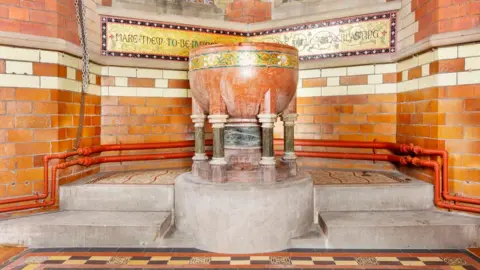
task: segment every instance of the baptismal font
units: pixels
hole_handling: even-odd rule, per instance
[[[192,119],[195,124],[195,156],[192,170],[194,175],[213,182],[272,182],[284,180],[289,176],[294,176],[296,172],[296,158],[293,151],[294,133],[294,124],[297,117],[295,95],[298,78],[298,49],[289,46],[270,43],[240,43],[242,44],[205,46],[192,51],[190,55],[189,78],[192,91],[193,112]],[[280,161],[290,170],[280,169],[277,173],[273,143],[273,127],[279,114],[284,124],[285,152]],[[213,126],[213,157],[208,163],[204,145],[204,126],[207,119]]]
[[[239,43],[211,45],[199,47],[190,51],[189,74],[193,111],[192,120],[195,125],[195,155],[193,159],[192,172],[177,177],[175,188],[175,223],[178,230],[194,234],[197,248],[211,251],[236,253],[273,251],[288,248],[291,239],[305,234],[313,223],[313,187],[310,176],[297,170],[294,149],[294,125],[297,118],[295,97],[298,78],[298,51],[295,47],[272,43]],[[284,123],[284,154],[279,160],[275,159],[273,129],[278,116]],[[213,137],[213,155],[209,161],[205,149],[205,121],[212,123]]]

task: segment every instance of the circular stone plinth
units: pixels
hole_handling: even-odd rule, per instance
[[[178,230],[194,234],[198,249],[222,253],[253,253],[277,251],[287,249],[291,239],[305,234],[313,223],[313,184],[310,176],[306,174],[299,174],[295,180],[275,183],[213,183],[204,181],[190,173],[179,175],[175,182],[175,223]]]

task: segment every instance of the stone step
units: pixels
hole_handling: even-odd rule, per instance
[[[328,248],[345,248],[354,249],[358,248],[385,249],[394,248],[409,249],[437,249],[466,248],[480,243],[480,217],[476,216],[457,213],[451,213],[435,210],[425,210],[421,211],[379,211],[369,212],[365,211],[349,212],[320,212],[319,217],[319,223],[327,237]]]
[[[407,183],[389,184],[354,184],[332,185],[314,185],[314,209],[315,213],[321,212],[346,211],[375,211],[398,210],[423,210],[433,208],[433,187],[431,184],[417,180],[411,180]]]
[[[313,224],[309,231],[304,235],[291,239],[290,244],[290,248],[310,249],[314,248],[312,249],[326,248],[327,240],[326,236],[323,232],[321,228],[318,224]]]
[[[60,207],[62,210],[75,211],[126,211],[139,212],[172,211],[174,198],[174,185],[134,184],[86,184],[82,181],[67,185],[60,186]]]
[[[154,247],[158,246],[163,236],[171,226],[172,216],[170,212],[118,212],[86,211],[62,211],[51,213],[0,221],[0,244],[18,244],[30,247]]]

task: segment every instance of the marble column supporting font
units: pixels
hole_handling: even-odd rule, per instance
[[[286,160],[292,160],[296,159],[296,157],[294,151],[294,125],[297,118],[297,114],[289,114],[283,116],[282,119],[284,123],[284,154],[283,159]]]
[[[225,159],[224,148],[224,130],[225,124],[228,118],[228,115],[211,115],[208,117],[211,124],[212,122],[213,136],[213,157],[210,162],[211,172],[211,181],[216,182],[226,182],[226,167],[227,163]]]
[[[262,125],[262,157],[260,163],[262,167],[263,181],[266,182],[274,182],[276,179],[275,160],[273,144],[273,133],[274,123],[277,117],[277,114],[258,114],[259,121]]]
[[[195,154],[193,158],[192,174],[195,176],[199,176],[205,179],[208,178],[208,158],[205,153],[205,143],[204,126],[206,115],[200,114],[198,115],[192,115],[191,118],[194,123],[195,131]]]
[[[206,160],[207,158],[205,152],[205,144],[204,125],[206,117],[205,115],[193,115],[191,116],[193,123],[194,121],[195,133],[195,155],[192,160]]]
[[[290,175],[296,175],[297,170],[296,165],[296,156],[294,150],[294,125],[298,115],[296,114],[288,114],[281,116],[284,123],[284,154],[281,160],[288,164]]]

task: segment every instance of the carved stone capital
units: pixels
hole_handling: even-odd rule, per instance
[[[209,115],[208,118],[210,123],[212,123],[212,127],[215,128],[224,128],[225,124],[226,123],[229,116],[227,115]]]
[[[298,114],[285,114],[287,115],[282,115],[282,121],[283,121],[285,126],[293,126],[298,117]]]
[[[273,128],[274,126],[274,124],[277,118],[277,115],[275,114],[260,114],[256,117],[258,117],[260,123],[262,123],[262,128]]]
[[[198,115],[191,115],[192,122],[193,122],[195,127],[204,127],[205,119],[206,121],[206,116],[202,114],[201,115],[197,114]]]

